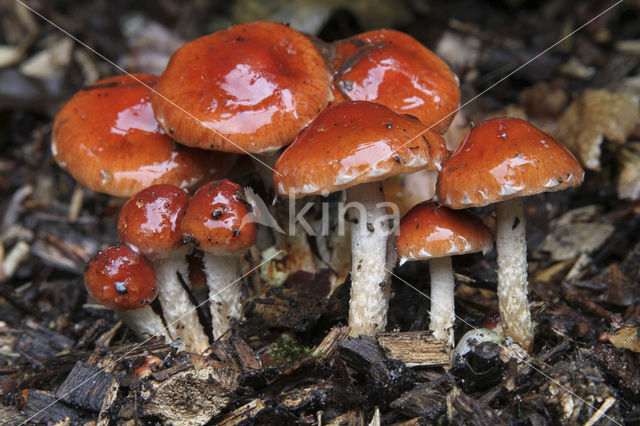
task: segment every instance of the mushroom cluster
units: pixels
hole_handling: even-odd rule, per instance
[[[180,339],[186,350],[202,353],[209,345],[209,340],[200,321],[191,291],[182,284],[190,285],[186,255],[197,246],[206,252],[204,265],[209,289],[208,301],[210,308],[213,337],[218,338],[229,330],[232,320],[240,320],[242,312],[241,306],[240,269],[238,256],[255,242],[256,226],[252,216],[252,208],[246,200],[244,189],[235,183],[226,179],[211,182],[201,187],[192,197],[185,191],[175,186],[165,184],[155,185],[144,189],[127,201],[120,212],[118,227],[121,244],[101,252],[89,263],[85,278],[86,288],[93,298],[118,312],[119,316],[140,335],[157,335],[167,337],[171,340]],[[158,314],[148,307],[157,297],[159,303]]]
[[[412,37],[394,30],[369,31],[335,43],[325,43],[277,23],[249,22],[193,40],[174,53],[161,77],[139,74],[104,79],[78,93],[56,116],[51,146],[57,162],[87,188],[121,197],[133,197],[123,206],[118,226],[121,245],[101,252],[90,264],[85,278],[89,292],[99,301],[119,311],[122,318],[144,317],[148,325],[131,325],[138,334],[162,334],[171,339],[180,338],[188,349],[202,352],[210,342],[194,309],[186,258],[194,249],[200,250],[208,287],[213,338],[218,338],[230,328],[230,320],[242,318],[239,283],[240,255],[255,243],[257,231],[251,207],[243,188],[228,180],[215,180],[199,187],[192,196],[185,192],[209,180],[226,178],[238,154],[250,154],[267,188],[283,198],[297,199],[346,190],[346,215],[351,223],[351,297],[348,320],[353,334],[374,334],[385,329],[390,292],[390,272],[398,261],[430,259],[432,300],[430,327],[436,336],[453,346],[453,278],[449,256],[489,249],[494,237],[475,215],[452,210],[496,203],[500,310],[505,333],[528,350],[534,342],[526,292],[525,220],[519,196],[580,185],[584,174],[572,155],[558,142],[520,119],[496,119],[475,126],[454,153],[448,153],[443,137],[461,102],[458,79],[445,62]],[[398,224],[397,206],[385,202],[382,180],[419,171],[438,173],[437,201],[419,204]],[[157,297],[162,319],[148,306]],[[134,271],[132,278],[122,278],[125,269]],[[145,283],[152,286],[147,291],[137,290]]]

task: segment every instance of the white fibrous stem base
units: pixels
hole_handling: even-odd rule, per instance
[[[206,274],[209,291],[209,299],[213,330],[213,336],[217,339],[227,332],[230,328],[230,319],[240,320],[242,316],[240,260],[239,257],[233,255],[227,256],[223,256],[205,253],[203,258],[204,268]]]
[[[145,339],[155,336],[164,338],[166,343],[173,341],[160,316],[155,313],[151,307],[147,305],[142,308],[124,311],[115,311],[120,320],[125,324],[138,336]]]
[[[185,255],[179,255],[155,260],[153,264],[159,287],[158,297],[170,335],[181,340],[185,350],[202,354],[209,346],[209,341],[197,314],[197,310],[187,292],[179,281],[178,272],[183,276],[188,276],[188,266]]]
[[[533,343],[533,329],[527,295],[528,291],[527,274],[527,252],[525,231],[526,227],[522,198],[515,198],[501,202],[496,205],[497,224],[496,233],[496,241],[498,272],[498,292],[500,315],[505,337],[510,337],[524,349],[529,350]]]
[[[454,337],[453,328],[455,317],[454,292],[455,285],[452,267],[451,257],[446,257],[429,259],[429,265],[431,281],[431,299],[430,322],[429,329],[434,331],[434,335],[437,339],[446,341],[449,349],[454,348]]]
[[[351,295],[349,311],[349,325],[351,329],[351,335],[356,336],[362,334],[371,336],[380,331],[384,331],[386,326],[388,305],[390,296],[390,287],[389,272],[397,260],[395,250],[389,250],[388,244],[390,240],[389,236],[391,231],[388,221],[389,217],[386,209],[383,204],[385,200],[381,182],[361,184],[347,190],[347,199],[348,203],[345,208],[349,217],[354,219],[351,225],[352,254]]]

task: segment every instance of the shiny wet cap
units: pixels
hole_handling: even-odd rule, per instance
[[[396,113],[381,104],[364,101],[356,101],[332,105],[323,111],[309,126],[305,128],[279,158],[274,167],[274,183],[280,196],[293,198],[333,192],[363,183],[379,181],[394,175],[424,169],[439,170],[447,155],[444,139],[438,134],[428,130],[426,126],[417,119]]]
[[[59,165],[68,172],[81,184],[89,189],[119,197],[130,197],[140,190],[153,184],[166,183],[189,189],[205,180],[223,175],[233,164],[234,158],[228,154],[207,152],[177,145],[160,127],[153,114],[150,101],[151,91],[137,80],[153,88],[157,80],[156,76],[144,74],[134,74],[109,78],[99,81],[77,93],[56,115],[52,133],[52,152]]]
[[[465,139],[444,164],[437,183],[437,199],[439,203],[456,209],[483,206],[509,198],[526,196],[549,191],[556,191],[581,185],[584,177],[584,172],[577,160],[562,144],[524,120],[515,118],[498,118],[483,122],[472,128]]]
[[[118,233],[120,240],[134,247],[151,259],[173,252],[182,248],[182,222],[189,199],[188,193],[184,190],[172,185],[160,184],[146,188],[136,194],[124,204],[120,212],[118,220]]]
[[[207,183],[199,188],[189,202],[182,226],[184,241],[192,243],[204,252],[218,254],[232,254],[246,250],[254,244],[257,236],[257,226],[254,219],[252,207],[246,197],[245,189],[230,180],[226,179]]]
[[[291,142],[299,131],[325,107],[329,100],[331,79],[329,71],[317,49],[309,39],[302,34],[284,25],[268,22],[249,22],[202,37],[184,45],[173,55],[157,86],[160,95],[153,96],[153,105],[156,116],[165,130],[181,143],[193,147],[237,153],[262,153],[274,151]]]
[[[85,272],[85,286],[90,295],[98,302],[112,309],[119,310],[137,309],[149,304],[156,298],[158,291],[155,273],[151,265],[142,255],[126,245],[113,246],[97,254],[89,263]]]
[[[407,261],[421,260],[489,250],[493,243],[492,235],[480,218],[471,213],[461,210],[453,210],[434,202],[426,201],[415,206],[402,218],[398,232],[397,241],[398,256],[401,264]]]
[[[349,39],[338,42],[333,66],[338,66],[337,83],[344,95],[351,100],[366,100],[380,103],[399,113],[414,115],[437,133],[444,133],[453,119],[460,102],[460,94],[458,78],[441,58],[412,37],[402,32],[391,30],[376,30],[363,33]],[[350,57],[343,58],[351,52]]]

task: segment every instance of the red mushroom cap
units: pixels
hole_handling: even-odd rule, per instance
[[[253,218],[252,208],[247,199],[243,188],[234,182],[225,179],[208,183],[197,190],[190,201],[183,222],[183,238],[187,241],[192,241],[203,251],[216,254],[231,254],[246,250],[256,242],[257,227]]]
[[[378,30],[364,33],[342,42],[335,63],[341,65],[337,76],[340,89],[350,100],[365,100],[378,102],[399,113],[410,114],[416,117],[439,133],[446,131],[459,105],[460,97],[458,79],[445,62],[435,54],[409,35],[393,30]],[[358,44],[355,39],[365,44],[345,60],[341,58]]]
[[[101,80],[77,93],[56,115],[52,135],[52,151],[57,162],[79,182],[92,190],[120,197],[129,197],[144,188],[157,183],[167,183],[183,187],[192,187],[207,179],[219,176],[233,165],[232,159],[228,154],[204,152],[195,149],[177,146],[162,130],[154,117],[150,101],[151,91],[137,80],[151,87],[155,85],[158,77],[145,74],[136,74],[132,76],[119,76]]]
[[[162,126],[180,142],[190,146],[237,153],[259,153],[273,151],[291,142],[299,131],[327,105],[330,95],[331,77],[322,57],[310,40],[302,34],[283,25],[269,22],[252,22],[235,26],[195,40],[181,47],[172,57],[157,86],[160,95],[153,96],[154,111]]]
[[[421,260],[470,253],[488,249],[492,246],[493,240],[491,233],[485,226],[480,218],[463,210],[454,210],[433,202],[427,201],[414,206],[401,220],[397,238],[397,249],[401,264],[406,261]]]
[[[556,191],[582,184],[584,172],[577,160],[562,144],[524,120],[515,118],[499,118],[486,121],[472,128],[465,139],[444,164],[437,183],[437,198],[440,203],[457,209],[475,206],[483,206],[505,199],[550,191]]]
[[[431,131],[417,119],[395,113],[383,105],[364,101],[356,101],[333,105],[324,110],[296,139],[284,152],[275,164],[274,182],[279,195],[296,198],[344,189],[361,183],[378,181],[400,173],[408,173],[424,168],[439,169],[447,154],[444,139],[439,135]]]
[[[114,310],[124,310],[137,309],[149,304],[157,297],[158,289],[155,274],[151,265],[141,254],[135,251],[125,244],[111,247],[97,254],[89,263],[85,272],[85,286],[90,295],[98,302]]]
[[[120,212],[118,223],[118,232],[120,240],[136,248],[145,255],[152,258],[175,251],[182,247],[182,220],[185,214],[189,197],[188,193],[184,190],[172,185],[161,184],[149,187],[139,192],[126,202]]]

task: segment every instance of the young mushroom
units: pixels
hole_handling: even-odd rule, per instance
[[[453,348],[454,344],[453,328],[455,317],[454,292],[454,277],[452,267],[451,256],[489,250],[494,242],[491,233],[477,216],[462,210],[458,211],[441,206],[434,202],[423,202],[412,208],[402,219],[397,237],[397,247],[400,265],[407,261],[429,260],[431,295],[430,325],[429,329],[433,331],[436,338],[446,341],[449,348]]]
[[[395,113],[386,107],[372,102],[360,101],[336,104],[326,109],[298,135],[296,139],[285,151],[275,165],[274,180],[278,194],[284,197],[297,198],[347,189],[347,209],[354,206],[359,213],[351,226],[352,254],[351,298],[349,313],[349,324],[354,335],[363,334],[371,335],[385,328],[390,290],[388,273],[395,263],[395,250],[388,250],[389,236],[392,232],[381,183],[384,178],[400,173],[407,173],[424,168],[439,169],[447,153],[442,137],[428,130],[426,126],[416,119]]]
[[[548,191],[556,191],[580,185],[583,180],[584,172],[577,161],[563,145],[524,120],[513,118],[499,118],[487,121],[475,126],[443,166],[437,185],[437,198],[439,203],[457,209],[481,206],[496,203],[497,228],[496,239],[498,269],[498,292],[500,312],[504,333],[526,350],[530,350],[533,344],[533,330],[527,297],[527,256],[525,230],[526,226],[522,197]]]
[[[56,115],[52,133],[52,152],[60,167],[66,170],[82,185],[94,191],[127,198],[152,184],[167,183],[186,188],[190,188],[204,181],[221,175],[231,168],[235,160],[233,156],[179,146],[161,129],[153,114],[151,106],[151,91],[146,86],[153,87],[157,80],[156,76],[145,74],[135,74],[109,78],[99,81],[77,93]]]
[[[227,179],[208,183],[198,189],[189,202],[183,222],[183,239],[194,244],[204,252],[203,261],[208,286],[214,338],[218,338],[230,329],[230,319],[240,319],[242,315],[241,296],[241,255],[255,243],[257,229],[253,215],[252,208],[247,199],[243,188]]]
[[[182,221],[190,198],[187,192],[173,185],[160,184],[149,187],[139,192],[126,202],[120,212],[118,223],[118,232],[120,240],[135,248],[151,260],[158,281],[159,293],[158,297],[169,332],[175,338],[180,338],[186,350],[201,353],[209,346],[208,338],[199,320],[196,308],[179,280],[179,274],[188,281],[188,266],[186,256],[190,248],[182,243]]]
[[[140,253],[123,244],[111,247],[97,254],[88,264],[84,276],[85,286],[89,294],[98,302],[114,310],[120,319],[140,337],[162,336],[171,341],[161,317],[154,312],[150,305],[159,293],[155,274],[151,265]]]

